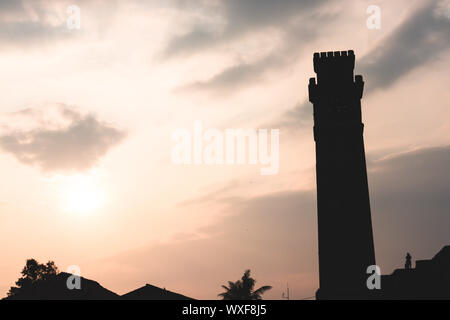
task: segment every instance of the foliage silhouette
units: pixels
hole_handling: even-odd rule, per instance
[[[26,290],[35,284],[42,281],[47,280],[53,277],[58,274],[58,269],[54,262],[55,261],[49,261],[45,264],[40,264],[34,259],[28,259],[22,271],[22,276],[15,283],[18,287],[11,287],[7,294],[9,298],[10,297]]]
[[[222,284],[222,286],[226,291],[217,295],[226,300],[262,300],[262,296],[266,291],[271,289],[271,286],[263,286],[257,289],[258,290],[253,290],[256,282],[256,280],[250,277],[250,270],[246,270],[244,274],[241,279],[235,282],[228,281],[228,287]]]

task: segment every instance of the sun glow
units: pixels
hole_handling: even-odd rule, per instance
[[[104,199],[105,197],[103,189],[96,180],[89,176],[74,176],[67,179],[66,183],[64,183],[62,195],[62,206],[65,212],[80,214],[90,214],[98,210],[104,203]]]

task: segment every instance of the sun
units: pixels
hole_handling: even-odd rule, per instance
[[[66,212],[78,214],[90,214],[98,210],[104,204],[104,193],[103,189],[92,177],[86,176],[73,176],[64,184],[63,191],[62,207]]]

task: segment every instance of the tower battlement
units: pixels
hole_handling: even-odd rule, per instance
[[[353,49],[346,51],[340,51],[318,52],[314,53],[313,58],[314,70],[316,74],[316,78],[309,78],[309,98],[312,103],[318,102],[318,98],[327,100],[346,100],[345,104],[353,104],[350,100],[354,98],[361,100],[364,83],[361,75],[354,75],[355,57]],[[334,103],[339,101],[332,101]],[[344,101],[338,102],[343,103]]]
[[[352,70],[354,69],[355,56],[353,50],[346,51],[340,51],[318,52],[314,53],[313,59],[314,65],[314,71],[319,74],[323,69],[331,66],[336,64],[336,63],[340,65],[344,65]]]
[[[336,75],[343,76],[349,80],[353,80],[353,73],[355,62],[355,56],[353,50],[346,51],[340,51],[318,52],[314,53],[313,59],[314,67],[314,71],[317,75],[319,83],[321,79],[331,79],[336,77]]]

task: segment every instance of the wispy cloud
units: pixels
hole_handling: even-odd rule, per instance
[[[219,2],[217,6],[222,14],[222,19],[218,19],[220,25],[212,27],[196,26],[188,33],[174,38],[170,41],[165,51],[165,56],[169,57],[214,49],[216,45],[224,45],[236,40],[242,40],[248,35],[257,35],[275,29],[281,39],[280,43],[263,57],[253,60],[245,60],[245,59],[220,71],[207,80],[193,81],[180,88],[185,90],[226,91],[256,81],[262,80],[267,73],[285,66],[294,64],[297,58],[301,56],[303,48],[317,37],[319,33],[325,31],[340,10],[323,10],[322,5],[328,1],[293,1],[289,0],[277,1],[270,1],[266,0],[258,1],[251,0],[246,2],[232,0]]]
[[[319,1],[307,0],[303,1],[291,0],[281,0],[277,1],[267,0],[249,0],[245,1],[235,0],[227,0],[210,3],[199,1],[193,7],[197,11],[201,8],[206,12],[217,15],[217,11],[222,19],[216,19],[220,25],[216,25],[194,24],[191,30],[184,34],[176,37],[170,40],[165,52],[168,57],[178,54],[200,50],[213,47],[215,44],[227,42],[246,35],[248,32],[252,32],[271,27],[284,28],[288,26],[292,19],[318,7],[327,1]]]
[[[68,35],[68,31],[65,27],[66,19],[64,10],[57,11],[52,5],[52,1],[43,1],[39,0],[35,1],[10,0],[0,1],[0,45],[5,46],[19,45],[20,46],[26,46],[37,43],[41,44],[51,39],[55,39],[64,35],[66,38]]]
[[[448,49],[450,45],[450,17],[445,14],[445,10],[440,5],[441,1],[431,1],[419,9],[407,18],[405,22],[396,29],[371,52],[357,63],[357,72],[363,74],[367,83],[366,92],[371,92],[380,88],[388,88],[404,76],[414,69],[427,63],[438,57],[440,53]]]
[[[444,52],[450,48],[450,23],[449,8],[442,8],[442,1],[430,1],[416,10],[396,29],[368,54],[357,61],[355,73],[363,75],[365,83],[365,96],[379,89],[386,89],[398,82],[404,76],[413,70],[430,62]],[[291,109],[281,116],[276,124],[289,128],[302,128],[306,122],[309,128],[312,121],[312,105],[308,100],[298,103]]]

